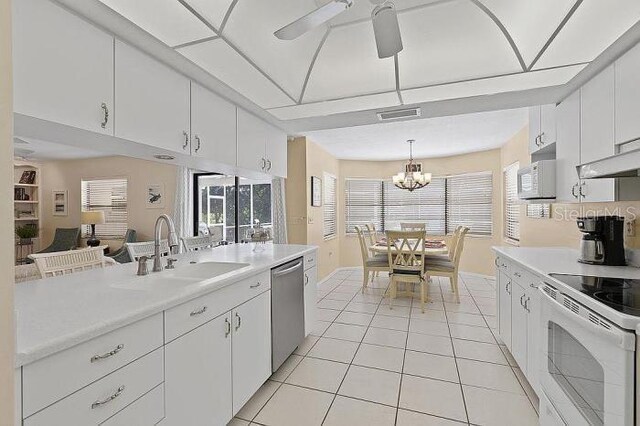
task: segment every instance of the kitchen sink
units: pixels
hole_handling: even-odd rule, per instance
[[[201,263],[182,265],[173,270],[166,270],[161,273],[168,276],[172,276],[183,279],[202,280],[213,278],[248,266],[251,264],[246,263],[218,262],[201,262]]]

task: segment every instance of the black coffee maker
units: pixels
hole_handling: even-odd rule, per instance
[[[578,218],[577,223],[578,227],[584,234],[581,243],[581,251],[579,261],[585,263],[598,264],[612,266],[626,266],[624,244],[624,217],[616,216],[597,216],[593,217]]]

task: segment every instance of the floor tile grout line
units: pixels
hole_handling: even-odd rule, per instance
[[[459,381],[459,385],[462,398],[463,406],[465,414],[467,424],[471,423],[470,422],[470,418],[467,406],[466,398],[463,385],[457,358],[456,353],[455,345],[453,344],[453,340],[451,340],[452,350],[454,358],[454,362],[456,367],[456,372],[458,376]],[[445,315],[447,318],[447,326],[451,335],[451,330],[447,315],[446,306],[445,307]],[[467,286],[464,283],[464,279],[462,279],[463,285]]]

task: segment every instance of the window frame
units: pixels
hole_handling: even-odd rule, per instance
[[[502,179],[503,189],[502,193],[503,201],[502,205],[503,209],[503,229],[502,236],[505,242],[516,245],[519,245],[520,239],[520,209],[517,192],[517,172],[519,168],[519,161],[516,161],[503,168]],[[509,207],[514,207],[517,211],[515,221],[511,220],[515,225],[517,235],[511,235],[509,231],[510,214]],[[508,173],[512,173],[511,178],[515,180],[511,183],[513,187],[512,189],[513,195],[509,189]],[[517,202],[512,202],[514,200]]]
[[[338,234],[338,186],[339,182],[336,176],[327,172],[323,172],[323,191],[322,195],[323,203],[322,210],[323,208],[323,238],[325,241],[337,238]],[[334,184],[333,197],[332,203],[327,200],[328,192],[327,190],[328,186],[327,184],[329,180],[332,180]],[[327,220],[327,209],[329,206],[333,206],[333,213],[330,221]],[[327,233],[327,226],[331,227],[331,222],[333,222],[333,232]]]

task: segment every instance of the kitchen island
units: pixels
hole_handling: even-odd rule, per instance
[[[201,423],[226,424],[271,374],[271,269],[299,258],[304,258],[305,290],[313,296],[304,300],[315,303],[316,246],[237,244],[173,256],[177,259],[174,269],[136,277],[137,264],[128,264],[21,284],[16,287],[17,348],[16,365],[22,396],[20,410],[25,425],[150,424],[196,424]]]

